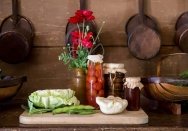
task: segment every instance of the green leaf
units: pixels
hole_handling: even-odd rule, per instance
[[[70,114],[79,114],[84,115],[91,114],[95,113],[95,108],[91,106],[87,105],[71,105],[73,106],[68,106],[61,108],[57,108],[52,111],[53,114],[67,113]]]
[[[188,79],[188,70],[185,71],[179,74],[180,78],[186,79],[187,77]]]
[[[72,68],[81,68],[86,69],[87,65],[87,57],[89,53],[88,49],[86,49],[82,47],[79,46],[77,52],[77,58],[73,58],[70,53],[64,52],[59,55],[59,60],[62,60],[66,66],[66,64],[70,65],[67,67]]]
[[[29,107],[28,108],[24,107],[27,112],[28,110],[29,114],[40,114],[52,111],[52,109],[38,108],[38,109],[34,107],[33,103],[29,100],[28,101],[28,105]]]
[[[52,109],[56,108],[60,106],[67,105],[77,105],[79,104],[79,100],[74,96],[76,92],[70,89],[52,89],[50,90],[39,90],[32,93],[31,94],[29,97],[28,105],[30,109],[30,110],[35,107],[48,109]]]

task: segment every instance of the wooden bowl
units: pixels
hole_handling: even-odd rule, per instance
[[[188,100],[188,79],[183,79],[172,77],[149,77],[147,78],[142,78],[142,80],[141,80],[144,85],[144,88],[142,90],[143,95],[151,99],[157,100],[160,101],[175,102],[179,101]]]
[[[14,97],[18,92],[22,86],[23,82],[24,82],[28,79],[27,78],[26,76],[23,76],[19,77],[15,77],[5,80],[0,80],[0,102],[3,101],[9,100],[10,99]]]

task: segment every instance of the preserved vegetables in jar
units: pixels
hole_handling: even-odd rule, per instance
[[[124,92],[124,96],[125,98],[128,102],[127,110],[132,111],[138,111],[140,108],[140,91],[143,86],[143,84],[139,81],[141,80],[140,77],[128,77],[127,79],[126,77],[126,82],[124,84],[125,89]]]
[[[103,62],[102,60],[103,56],[101,55],[89,55],[88,58],[88,62],[86,80],[86,92],[87,100],[88,104],[97,108],[99,107],[96,102],[96,98],[97,96],[104,97],[104,80],[103,73],[102,62]]]
[[[123,87],[125,75],[126,71],[124,67],[124,64],[120,63],[104,63],[103,65],[105,84],[105,97],[109,97],[107,96],[112,95],[118,97],[124,98],[124,87]]]

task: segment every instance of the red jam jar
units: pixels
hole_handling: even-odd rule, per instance
[[[140,108],[140,91],[143,86],[143,84],[139,81],[141,80],[140,77],[129,77],[127,78],[126,79],[126,80],[124,84],[125,89],[124,92],[124,98],[128,101],[128,105],[126,109],[129,111],[138,111]]]
[[[87,74],[86,77],[86,90],[87,102],[88,104],[97,108],[99,108],[98,104],[96,102],[96,98],[97,96],[104,97],[104,80],[103,73],[102,62],[103,62],[102,60],[103,56],[101,55],[89,55],[88,58]]]

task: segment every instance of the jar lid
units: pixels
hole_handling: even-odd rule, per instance
[[[141,78],[139,77],[128,77],[124,80],[126,80],[124,84],[124,87],[125,85],[128,89],[129,88],[133,89],[137,87],[141,90],[143,88],[143,84],[139,81],[141,81]]]
[[[141,78],[139,77],[127,77],[126,80],[128,82],[140,82],[141,80]]]
[[[103,64],[104,74],[114,73],[119,72],[124,73],[128,72],[124,69],[124,64],[122,63],[105,63]]]
[[[104,63],[103,66],[105,68],[113,68],[120,69],[124,69],[124,64],[122,63]]]
[[[103,55],[97,54],[99,55],[88,55],[88,60],[89,60],[96,63],[99,62],[99,63],[103,63]]]
[[[104,69],[104,74],[114,73],[118,72],[122,73],[126,73],[126,70],[124,69]]]

